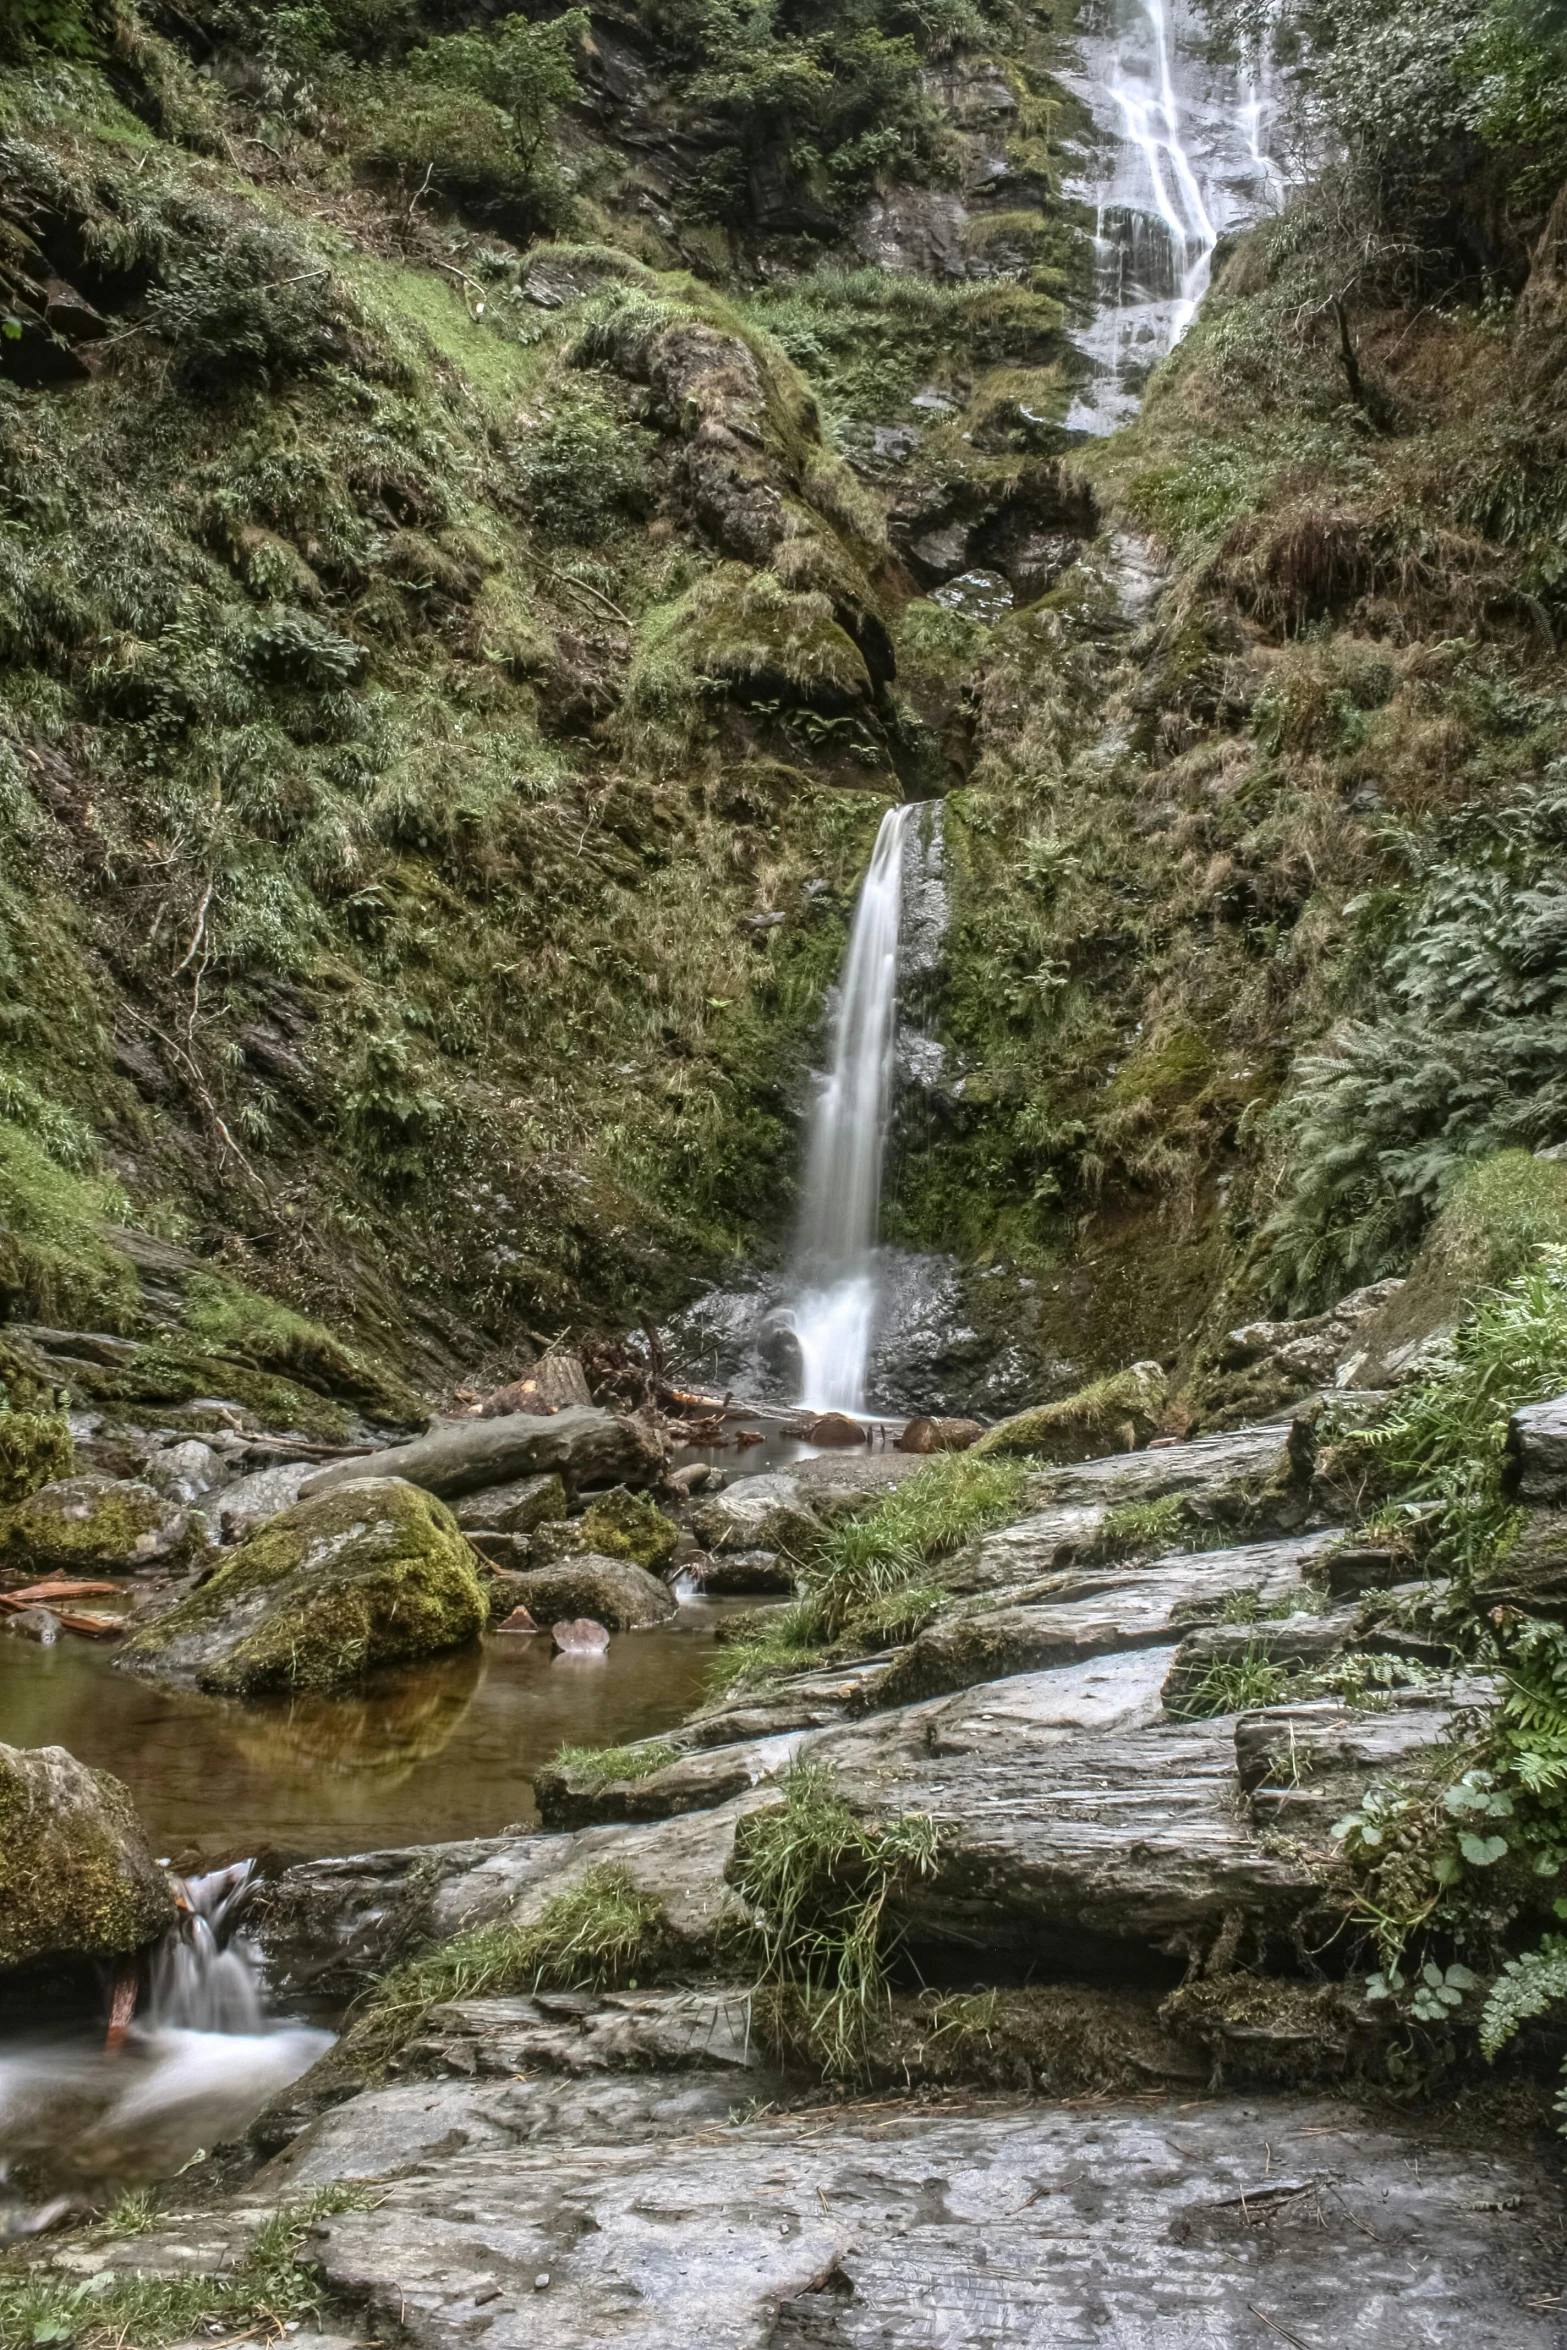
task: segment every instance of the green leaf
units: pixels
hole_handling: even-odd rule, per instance
[[[1482,1837],[1466,1831],[1459,1838],[1459,1848],[1465,1860],[1477,1867],[1489,1866],[1504,1857],[1508,1849],[1507,1840],[1498,1836]]]

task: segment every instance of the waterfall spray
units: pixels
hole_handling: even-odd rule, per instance
[[[856,905],[831,1042],[831,1064],[814,1103],[808,1143],[792,1323],[803,1361],[802,1401],[814,1409],[854,1412],[864,1409],[866,1372],[876,1303],[875,1253],[896,1041],[897,974],[906,835],[915,810],[906,804],[885,815]]]

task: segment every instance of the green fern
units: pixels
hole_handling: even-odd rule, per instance
[[[1534,1950],[1508,1962],[1487,1996],[1480,2024],[1480,2047],[1490,2059],[1512,2040],[1525,2021],[1542,2014],[1567,1998],[1567,1936],[1550,1935]]]

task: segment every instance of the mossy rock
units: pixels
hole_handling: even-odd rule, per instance
[[[1135,1449],[1153,1434],[1169,1399],[1168,1383],[1158,1363],[1140,1362],[1093,1383],[1066,1398],[1015,1415],[996,1424],[972,1448],[973,1456],[1019,1454],[1064,1465]]]
[[[74,1449],[67,1420],[63,1413],[0,1410],[0,1504],[12,1506],[48,1483],[70,1477],[74,1464]]]
[[[472,1551],[445,1504],[400,1480],[365,1477],[281,1513],[250,1536],[209,1580],[127,1641],[117,1660],[120,1668],[231,1695],[345,1687],[374,1667],[405,1662],[453,1648],[476,1637],[488,1622],[489,1606]]]
[[[1362,1352],[1351,1360],[1349,1382],[1359,1388],[1384,1387],[1420,1375],[1427,1350],[1436,1349],[1469,1315],[1484,1296],[1527,1267],[1543,1244],[1567,1244],[1567,1163],[1541,1158],[1524,1149],[1509,1149],[1478,1159],[1454,1184],[1405,1282],[1362,1332]]]
[[[117,1778],[82,1765],[62,1747],[23,1749],[0,1745],[0,1969],[59,1955],[106,1957],[136,1950],[160,1935],[175,1919],[170,1882],[153,1857],[127,1790]]]
[[[0,1552],[9,1564],[41,1570],[66,1570],[94,1566],[105,1569],[123,1568],[166,1554],[177,1545],[183,1524],[179,1505],[139,1480],[116,1480],[96,1473],[54,1481],[39,1488],[0,1516]]]
[[[579,1523],[586,1550],[613,1558],[623,1558],[653,1572],[662,1571],[672,1560],[680,1535],[680,1528],[647,1498],[622,1486],[592,1500]]]

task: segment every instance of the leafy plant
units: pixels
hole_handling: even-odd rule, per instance
[[[1285,1699],[1299,1680],[1298,1672],[1272,1659],[1262,1645],[1252,1644],[1238,1657],[1212,1660],[1198,1677],[1167,1701],[1169,1711],[1179,1718],[1196,1720],[1270,1706]]]
[[[837,1793],[828,1767],[801,1760],[784,1777],[781,1804],[747,1816],[737,1827],[731,1879],[754,1915],[747,1942],[757,1978],[753,2013],[780,2050],[805,2053],[834,2079],[863,2072],[876,2028],[888,2011],[887,1966],[901,1932],[888,1917],[890,1905],[934,1869],[940,1841],[939,1825],[927,1815],[911,1815],[881,1827],[862,1824]]]

